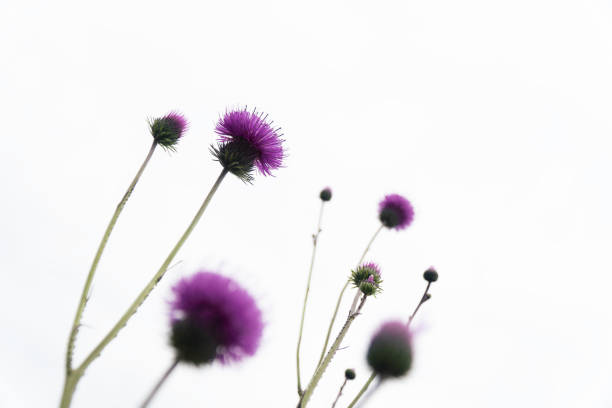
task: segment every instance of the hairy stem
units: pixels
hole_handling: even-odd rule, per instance
[[[299,408],[305,408],[313,392],[329,364],[335,355],[350,327],[355,318],[358,316],[365,303],[367,296],[364,295],[360,304],[355,313],[349,315],[344,325],[321,363],[316,370],[298,405]]]
[[[146,157],[124,195],[118,204],[105,231],[97,250],[87,276],[81,295],[69,336],[66,352],[66,359],[65,363],[66,377],[72,370],[72,361],[76,338],[78,333],[82,316],[87,303],[92,282],[104,249],[117,221],[117,220],[151,158],[157,144],[154,140]]]
[[[335,322],[343,296],[351,280],[347,280],[341,291],[337,300],[333,315],[328,328],[324,344],[318,364],[320,365],[325,355],[333,326]],[[362,254],[357,264],[358,267],[362,263],[372,244],[385,225],[381,225],[376,231],[371,238],[368,244]],[[353,304],[350,311],[349,316],[355,312],[355,308],[361,292],[357,291]]]
[[[75,385],[70,392],[73,393],[76,385],[88,366],[99,356],[102,351],[117,335],[120,331],[127,323],[164,275],[170,264],[197,224],[228,171],[224,168],[212,187],[201,206],[188,227],[169,254],[159,269],[122,316],[108,333],[78,367],[71,373],[74,377]],[[67,397],[63,395],[61,408],[65,408],[69,407],[72,395]],[[68,404],[63,404],[66,398]]]
[[[164,383],[179,363],[178,357],[172,363],[159,380],[150,392],[145,400],[140,406],[140,408],[146,408],[152,400],[159,390]]]
[[[298,394],[300,397],[303,393],[301,382],[300,363],[300,350],[303,331],[304,321],[311,280],[315,258],[318,240],[318,238],[321,232],[321,224],[325,201],[321,200],[321,207],[320,207],[317,231],[312,237],[313,241],[313,246],[309,270],[301,317],[297,347],[296,355],[297,377],[297,386]]]

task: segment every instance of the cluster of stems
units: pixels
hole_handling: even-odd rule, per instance
[[[299,400],[296,408],[305,408],[308,403],[318,384],[342,343],[354,320],[360,315],[368,297],[357,288],[345,322],[329,348],[328,347],[335,322],[345,293],[351,282],[350,278],[346,281],[341,290],[337,299],[330,323],[327,330],[322,350],[314,372],[305,389],[302,388],[300,361],[300,350],[306,309],[310,288],[318,239],[321,229],[321,221],[325,202],[322,202],[320,211],[318,224],[316,232],[313,236],[313,246],[306,287],[300,323],[296,357],[297,375],[297,388]],[[378,375],[373,372],[347,408],[353,407],[361,399]],[[358,267],[364,260],[372,245],[384,226],[381,224],[374,233],[363,252],[357,264]],[[409,326],[420,307],[430,296],[428,292],[431,282],[429,282],[421,299],[416,308],[409,318],[407,325]],[[336,406],[347,382],[346,378],[341,386],[337,396],[333,403],[332,408]]]
[[[89,366],[117,335],[135,313],[162,278],[179,251],[198,223],[228,171],[224,168],[214,183],[191,222],[171,250],[162,264],[131,304],[115,324],[96,346],[92,349],[78,366],[73,366],[73,357],[76,339],[81,323],[84,310],[88,300],[91,287],[100,259],[115,225],[120,215],[149,161],[158,143],[154,141],[145,159],[114,212],[101,240],[88,273],[70,332],[66,350],[65,371],[65,381],[60,403],[60,408],[66,408],[70,406],[78,383]]]

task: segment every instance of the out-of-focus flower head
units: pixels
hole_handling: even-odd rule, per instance
[[[263,328],[261,313],[253,298],[233,280],[213,272],[202,271],[179,281],[173,288],[174,298],[171,302],[171,324],[172,328],[171,343],[175,349],[179,360],[193,363],[197,365],[217,360],[223,363],[238,361],[247,356],[252,356],[258,348]]]

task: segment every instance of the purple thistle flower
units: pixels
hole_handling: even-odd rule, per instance
[[[377,264],[373,262],[365,262],[367,263],[363,263],[360,267],[368,270],[373,274],[378,275],[376,276],[381,277],[381,273],[380,266]]]
[[[258,348],[263,328],[261,313],[253,298],[233,280],[212,272],[200,271],[192,276],[182,279],[172,289],[175,296],[171,304],[171,322],[173,329],[172,341],[180,359],[197,364],[205,363],[215,359],[224,364],[240,360],[246,356],[252,356]]]
[[[385,196],[383,200],[379,203],[379,218],[383,225],[388,228],[393,228],[397,230],[401,230],[406,228],[412,223],[414,216],[414,210],[410,202],[402,196],[397,194],[391,194]]]
[[[380,267],[375,263],[369,262],[359,265],[351,274],[351,280],[354,286],[366,295],[374,295],[381,291],[380,285],[382,282]]]
[[[163,117],[154,119],[149,121],[151,133],[157,143],[166,148],[173,150],[174,146],[183,135],[188,127],[188,123],[185,117],[178,112],[172,111]]]
[[[219,135],[217,147],[212,148],[213,155],[227,170],[250,182],[250,173],[255,165],[260,173],[267,176],[272,174],[272,171],[281,167],[285,156],[282,144],[284,140],[279,133],[280,128],[272,128],[272,122],[267,120],[267,116],[254,110],[250,111],[245,108],[227,111],[219,120],[214,131]]]
[[[368,349],[367,356],[368,363],[373,370],[383,378],[394,377],[400,377],[406,374],[411,368],[413,352],[412,347],[412,334],[407,325],[400,321],[390,321],[383,324],[377,332],[373,336]]]

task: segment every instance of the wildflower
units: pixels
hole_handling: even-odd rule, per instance
[[[252,356],[258,348],[263,328],[261,313],[252,297],[233,280],[213,272],[201,271],[190,277],[182,279],[173,288],[175,297],[171,304],[171,322],[172,328],[171,343],[176,350],[178,359],[197,365],[217,360],[223,363],[238,361],[247,356]]]
[[[397,230],[402,230],[409,226],[413,220],[414,216],[414,211],[410,202],[402,196],[397,194],[391,194],[385,196],[383,200],[379,203],[379,218],[383,225],[388,228],[393,228]]]
[[[260,173],[267,176],[272,174],[272,171],[281,167],[285,156],[282,144],[283,140],[279,134],[280,128],[272,128],[272,122],[267,121],[267,116],[254,110],[250,112],[246,108],[227,111],[219,120],[215,130],[219,136],[217,145],[211,147],[211,151],[216,160],[220,162],[223,167],[244,181],[251,182],[253,178],[252,173],[255,166]]]
[[[171,112],[163,117],[150,120],[149,124],[151,133],[155,141],[158,144],[168,149],[173,150],[175,145],[185,132],[188,126],[188,122],[184,116],[176,112]]]
[[[367,361],[370,366],[381,378],[400,377],[406,374],[411,368],[413,355],[411,334],[407,325],[399,321],[392,321],[384,323],[378,331],[373,337],[370,343],[367,354]]]

